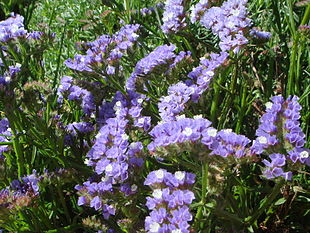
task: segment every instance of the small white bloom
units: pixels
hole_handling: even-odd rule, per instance
[[[164,101],[166,102],[170,102],[171,101],[171,97],[170,96],[166,96],[165,98],[164,96]]]
[[[122,134],[122,139],[124,140],[128,140],[129,138],[130,137],[126,134]]]
[[[203,117],[201,113],[200,115],[196,115],[192,118],[197,119],[203,119]]]
[[[182,132],[184,135],[189,136],[193,133],[192,129],[188,127],[186,127]]]
[[[174,229],[176,230],[172,230],[171,233],[181,233],[183,232],[179,229]]]
[[[268,141],[266,137],[262,136],[261,136],[257,138],[258,142],[262,144],[267,144]]]
[[[226,133],[231,133],[232,131],[232,129],[224,129],[223,131]]]
[[[267,109],[271,109],[273,105],[273,103],[272,102],[268,102],[265,104],[266,108]]]
[[[144,124],[145,119],[143,118],[139,118],[138,121],[139,124]]]
[[[303,151],[299,154],[301,158],[308,158],[309,157],[309,153],[307,151]]]
[[[140,98],[136,101],[140,104],[142,104],[144,100],[141,98]]]
[[[105,176],[101,178],[101,181],[104,182],[108,181],[110,178],[107,176]]]
[[[90,161],[89,159],[85,159],[84,162],[85,165],[88,165]]]
[[[209,76],[204,76],[203,78],[204,82],[209,82],[211,80]]]
[[[160,230],[160,225],[156,222],[154,222],[150,224],[150,232],[158,232],[159,228]]]
[[[175,175],[173,175],[177,178],[175,179],[182,180],[185,178],[185,172],[179,171],[175,172]]]
[[[5,78],[5,82],[10,82],[11,81],[11,77],[10,76],[6,76]]]
[[[153,196],[154,197],[158,199],[162,198],[162,193],[161,189],[155,189],[152,194]]]
[[[135,192],[136,190],[137,192],[138,186],[134,184],[132,185],[131,186],[131,191]]]
[[[163,170],[159,170],[155,172],[156,177],[160,179],[162,179],[164,176],[164,171]]]
[[[231,12],[232,15],[235,16],[239,16],[240,12],[241,11],[237,9],[233,9]]]
[[[206,74],[209,76],[214,76],[214,72],[210,70],[211,71],[207,71]]]
[[[213,137],[215,137],[217,133],[217,130],[213,128],[211,128],[207,130],[207,132],[208,136]]]
[[[101,133],[100,132],[94,137],[97,139],[101,137]]]
[[[181,119],[185,119],[187,117],[183,114],[181,115],[176,116],[177,121],[178,120]]]
[[[107,173],[108,172],[111,172],[113,170],[113,166],[110,164],[108,165],[107,165],[105,169]]]

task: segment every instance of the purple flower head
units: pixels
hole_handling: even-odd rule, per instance
[[[265,41],[269,39],[270,39],[271,35],[271,33],[269,32],[260,31],[256,29],[255,30],[254,28],[250,30],[250,34],[253,38],[258,40]]]
[[[131,75],[128,79],[126,83],[126,89],[134,91],[136,88],[137,82],[142,78],[147,75],[151,73],[163,73],[163,71],[166,71],[173,62],[176,56],[174,52],[177,46],[173,45],[161,45],[163,46],[159,46],[153,51],[148,55],[142,59],[136,64],[134,72]]]
[[[200,20],[201,24],[207,28],[211,29],[213,33],[219,36],[220,40],[220,48],[224,51],[233,50],[236,54],[242,45],[246,44],[248,41],[243,34],[244,29],[251,25],[251,20],[247,16],[247,10],[246,6],[247,0],[228,0],[223,3],[221,7],[212,7],[206,11],[203,15]]]
[[[203,15],[208,8],[209,6],[208,0],[200,0],[191,10],[191,18],[190,18],[192,23],[194,23],[200,20]]]
[[[12,135],[11,130],[9,126],[9,122],[7,118],[4,118],[0,120],[0,142],[9,142]],[[9,150],[9,146],[7,145],[1,145],[0,148],[0,156],[2,156],[3,152],[5,152]]]
[[[95,130],[92,124],[88,122],[75,122],[70,124],[69,123],[66,127],[66,131],[67,129],[73,135],[77,135],[77,131],[79,133],[89,133]]]
[[[0,42],[4,42],[5,43],[9,41],[10,40],[21,37],[25,37],[27,35],[27,31],[24,29],[24,25],[23,23],[24,19],[23,16],[17,14],[13,14],[12,16],[7,19],[3,21],[0,21]]]
[[[161,28],[165,34],[174,33],[175,33],[181,30],[186,27],[185,16],[186,16],[184,6],[185,1],[181,0],[166,0],[165,5],[165,10],[163,14],[163,24]]]
[[[268,179],[274,179],[272,178],[282,177],[287,180],[291,180],[292,178],[292,173],[290,172],[284,172],[282,168],[286,163],[286,159],[284,155],[282,154],[272,154],[268,156],[271,160],[271,162],[270,162],[267,160],[263,160],[263,162],[266,166],[267,168],[264,170],[263,175],[264,176]]]
[[[154,139],[148,146],[149,151],[156,151],[156,148],[169,146],[169,145],[177,143],[182,143],[186,141],[190,141],[194,142],[200,140],[202,134],[211,124],[211,122],[205,119],[201,118],[201,119],[182,118],[175,121],[163,123],[158,125],[153,128],[150,134]]]
[[[289,96],[286,100],[281,96],[276,96],[271,98],[271,102],[266,103],[266,113],[262,116],[260,120],[260,124],[256,132],[257,139],[254,142],[252,146],[252,152],[259,154],[265,151],[270,151],[277,146],[282,146],[284,148],[288,151],[294,150],[294,148],[302,148],[305,143],[305,136],[300,127],[300,123],[299,122],[301,106],[298,102],[298,97],[294,96]],[[283,143],[280,145],[280,142],[285,142]]]
[[[151,172],[147,177],[144,184],[149,186],[153,189],[152,196],[147,197],[147,201],[146,206],[151,210],[150,215],[145,218],[145,230],[148,232],[189,232],[189,226],[188,221],[192,221],[192,216],[187,205],[190,205],[195,198],[193,192],[187,189],[193,184],[195,179],[193,174],[181,171],[177,171],[174,175],[166,170],[161,169],[156,171]]]
[[[127,51],[127,50],[131,48],[137,40],[138,36],[137,32],[139,29],[140,25],[137,24],[133,25],[129,24],[122,27],[119,32],[111,36],[107,35],[102,35],[96,40],[85,44],[87,50],[85,55],[78,54],[74,56],[74,59],[69,59],[65,61],[65,64],[68,68],[82,72],[93,72],[98,68],[102,69],[104,66],[103,73],[110,75],[115,74],[116,66],[119,66],[119,61]],[[122,70],[122,67],[117,67],[121,70]]]
[[[215,140],[217,143],[216,147],[215,147],[211,153],[212,154],[220,155],[220,156],[224,157],[231,156],[235,156],[236,158],[240,158],[246,156],[246,149],[250,141],[248,138],[242,135],[239,135],[235,133],[228,129],[224,130],[222,130],[217,133]]]

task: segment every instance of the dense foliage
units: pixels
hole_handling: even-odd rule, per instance
[[[0,232],[69,232],[309,232],[310,201],[309,180],[309,126],[310,118],[309,39],[310,1],[280,0],[176,0],[156,1],[124,0],[54,1],[44,0],[0,1]]]

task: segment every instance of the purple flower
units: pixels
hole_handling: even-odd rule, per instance
[[[188,204],[189,206],[195,198],[193,192],[187,189],[191,187],[194,182],[194,174],[181,171],[178,171],[173,174],[162,169],[151,172],[147,177],[144,184],[149,186],[153,189],[152,196],[147,197],[147,201],[146,206],[151,210],[150,215],[145,218],[145,230],[148,232],[189,232],[189,226],[188,221],[192,221],[192,216],[189,210]]]
[[[137,82],[144,81],[140,79],[142,79],[146,76],[151,73],[163,73],[163,71],[166,71],[173,62],[176,56],[173,51],[177,48],[176,47],[175,45],[161,45],[163,46],[159,46],[153,51],[148,55],[142,59],[136,64],[134,72],[131,75],[128,79],[126,85],[126,89],[134,91],[136,88]]]
[[[192,23],[194,23],[200,20],[203,15],[208,8],[209,7],[208,0],[200,0],[191,10],[191,18],[190,18]]]
[[[150,134],[154,139],[148,146],[149,151],[156,151],[156,147],[157,148],[165,146],[168,146],[172,144],[181,143],[188,141],[194,142],[200,140],[203,132],[205,130],[211,125],[211,122],[205,119],[200,119],[182,118],[175,121],[163,123],[158,125],[153,128]]]
[[[70,124],[69,123],[66,127],[66,131],[67,129],[73,135],[77,135],[77,133],[89,133],[95,130],[92,124],[88,122],[75,122]]]
[[[267,160],[263,160],[263,162],[266,166],[267,167],[264,171],[263,174],[267,179],[271,179],[279,177],[282,177],[287,180],[291,180],[292,178],[292,172],[284,172],[282,168],[286,163],[286,159],[284,155],[282,154],[272,154],[268,156],[271,160],[271,162],[270,162]]]
[[[268,40],[271,36],[271,33],[269,32],[260,31],[256,29],[254,29],[254,28],[250,30],[250,35],[255,39],[259,40],[264,41]]]
[[[161,27],[164,33],[168,34],[171,33],[175,33],[186,27],[185,16],[186,16],[184,7],[185,1],[181,0],[166,0],[165,5],[163,16],[163,24]]]
[[[200,20],[201,24],[207,28],[211,29],[213,33],[219,36],[220,40],[220,48],[224,51],[233,50],[236,54],[242,45],[246,44],[248,41],[243,34],[244,29],[251,25],[251,20],[247,16],[247,10],[246,6],[247,0],[228,0],[223,3],[221,7],[212,7],[206,11],[203,15]]]
[[[4,42],[5,43],[16,38],[23,37],[27,36],[27,32],[24,28],[24,24],[23,23],[24,19],[23,16],[17,14],[13,14],[12,16],[7,19],[3,21],[0,21],[0,42]]]
[[[102,35],[97,39],[95,41],[86,43],[85,46],[87,48],[86,55],[76,54],[73,59],[69,59],[65,61],[65,64],[68,68],[82,72],[93,72],[99,68],[104,74],[109,75],[113,75],[116,71],[117,66],[121,71],[122,67],[118,67],[119,65],[119,61],[127,51],[128,49],[132,47],[137,40],[138,36],[137,32],[140,26],[138,24],[132,25],[129,24],[122,27],[119,32],[111,36],[107,35]]]
[[[10,136],[12,136],[11,129],[9,127],[9,122],[7,118],[4,118],[0,120],[0,142],[9,142],[10,140]],[[9,146],[7,145],[1,145],[0,148],[0,156],[2,156],[3,152],[5,152],[9,150]]]

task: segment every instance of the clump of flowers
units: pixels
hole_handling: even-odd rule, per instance
[[[12,14],[12,16],[5,20],[0,22],[0,40],[2,43],[7,42],[16,38],[22,37],[26,37],[27,36],[27,32],[24,28],[24,23],[23,25],[24,18],[23,16],[16,14]]]
[[[183,0],[166,0],[165,5],[163,17],[163,24],[161,27],[164,33],[168,34],[171,33],[175,33],[186,27],[185,16],[186,16],[184,7],[185,1]]]
[[[13,215],[23,208],[32,206],[37,198],[39,194],[39,188],[38,183],[40,179],[34,172],[33,174],[23,177],[19,180],[13,180],[10,186],[4,189],[0,190],[0,223],[6,219],[9,219]]]
[[[113,75],[117,70],[121,70],[122,68],[119,64],[120,59],[123,57],[127,50],[131,48],[137,40],[138,36],[137,32],[140,26],[137,24],[133,25],[129,24],[122,27],[119,32],[111,36],[107,35],[103,35],[93,42],[89,42],[85,44],[86,55],[79,54],[75,55],[74,59],[68,59],[65,63],[66,66],[73,70],[84,72],[93,72],[100,71],[104,75]]]
[[[192,79],[185,82],[180,82],[169,87],[168,90],[168,96],[161,97],[158,104],[159,110],[162,120],[166,122],[170,121],[175,120],[178,115],[183,112],[185,108],[187,103],[191,100],[196,102],[204,91],[208,89],[211,82],[216,73],[218,68],[222,66],[228,57],[227,52],[223,52],[219,54],[211,53],[209,59],[204,57],[200,59],[200,65],[194,68],[187,76]]]
[[[10,136],[12,136],[11,130],[9,126],[9,122],[7,118],[4,118],[0,120],[0,142],[7,142],[11,141],[9,140]],[[0,148],[0,158],[3,157],[3,152],[5,152],[9,150],[9,146],[7,145],[1,145]]]
[[[80,102],[80,104],[85,114],[89,115],[94,112],[96,108],[94,100],[94,97],[91,92],[78,86],[73,84],[73,78],[69,76],[64,76],[61,80],[57,91],[58,95],[58,101],[60,104],[63,100],[65,95],[70,101],[75,101]]]
[[[134,169],[143,166],[143,160],[140,154],[143,148],[142,143],[137,141],[137,142],[128,143],[129,136],[126,131],[130,121],[135,122],[137,120],[142,124],[137,126],[143,128],[147,127],[148,122],[147,118],[141,116],[142,104],[145,97],[133,92],[129,92],[129,96],[125,96],[120,93],[118,93],[115,97],[116,102],[114,107],[115,113],[115,117],[108,119],[97,135],[95,143],[88,153],[87,156],[86,164],[94,168],[97,176],[101,177],[101,181],[97,182],[84,182],[83,186],[76,186],[81,196],[79,200],[79,205],[89,205],[97,210],[101,209],[106,218],[115,213],[115,209],[109,204],[102,204],[107,202],[111,199],[105,197],[108,195],[108,192],[113,192],[113,185],[120,184],[120,186],[114,191],[120,191],[127,195],[135,193],[137,189],[136,185],[129,185],[127,182],[130,174],[133,173]]]
[[[244,34],[243,30],[251,25],[251,20],[247,16],[247,10],[246,6],[247,0],[228,0],[223,3],[221,7],[212,7],[207,10],[201,18],[200,23],[207,28],[211,29],[213,33],[219,36],[220,40],[219,45],[222,51],[233,50],[235,53],[238,52],[241,46],[248,43],[248,41]]]
[[[308,150],[303,148],[305,141],[305,136],[300,127],[300,122],[299,124],[301,106],[298,102],[298,96],[289,96],[286,100],[281,96],[276,96],[271,98],[271,102],[266,103],[266,113],[261,117],[259,126],[256,132],[257,139],[256,137],[251,148],[252,153],[259,154],[266,153],[271,155],[270,159],[273,161],[278,161],[279,156],[282,160],[284,158],[294,164],[298,162],[302,164],[306,164],[310,165],[309,153]],[[270,162],[267,166],[273,168],[273,164],[279,164],[274,162]],[[280,151],[284,152],[280,155],[276,153]],[[285,162],[278,163],[284,166]],[[289,178],[292,176],[284,176]],[[271,175],[266,176],[271,178]]]
[[[153,51],[137,63],[134,71],[128,79],[125,87],[129,90],[135,91],[142,84],[147,81],[147,78],[150,78],[150,75],[156,75],[165,73],[172,69],[180,62],[188,56],[189,54],[185,52],[181,52],[178,56],[173,52],[177,49],[175,45],[171,44],[172,45],[165,45],[159,46]]]
[[[192,7],[191,12],[190,18],[192,23],[194,23],[200,20],[203,15],[208,8],[209,6],[209,0],[202,0],[197,3],[197,4]]]
[[[181,144],[185,142],[196,142],[200,140],[203,133],[211,124],[211,122],[203,118],[199,119],[186,118],[182,118],[175,121],[159,124],[153,128],[150,134],[153,138],[153,142],[148,145],[148,149],[151,151],[155,151],[160,149],[162,147],[167,149],[169,145],[176,144]]]
[[[192,220],[192,216],[189,210],[189,206],[195,198],[194,194],[191,190],[192,185],[195,183],[195,176],[194,174],[181,171],[177,171],[173,174],[165,170],[161,169],[149,173],[144,183],[152,188],[153,192],[151,197],[147,197],[147,201],[146,206],[151,210],[150,215],[145,218],[145,230],[148,232],[161,232],[165,233],[172,232],[174,233],[179,232],[190,232],[188,222]]]

